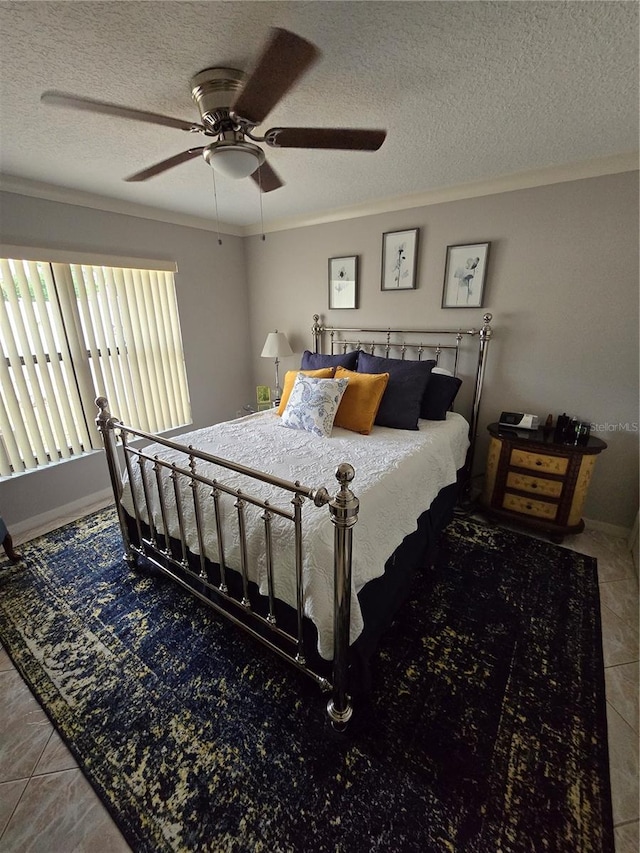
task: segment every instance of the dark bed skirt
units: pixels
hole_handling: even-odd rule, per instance
[[[427,511],[418,517],[416,530],[407,536],[386,562],[384,573],[366,584],[358,594],[364,622],[364,630],[349,650],[350,671],[349,682],[352,697],[368,693],[370,688],[370,667],[381,637],[392,622],[409,595],[413,579],[417,571],[433,564],[441,532],[453,518],[453,512],[459,497],[462,472],[458,472],[458,481],[440,491]],[[212,602],[222,607],[261,636],[280,648],[289,656],[295,655],[295,648],[239,603],[243,592],[241,574],[227,567],[226,580],[229,593],[236,601],[229,602],[227,598],[218,594],[215,588],[220,582],[220,572],[217,564],[206,561],[208,586],[196,576],[200,570],[199,556],[188,553],[190,571],[186,571],[157,553],[153,558],[206,602]],[[317,674],[331,680],[332,662],[321,658],[317,651],[317,632],[313,623],[305,617],[303,623],[305,658],[307,667]],[[278,626],[291,635],[297,632],[297,618],[295,609],[276,599],[275,613]],[[249,582],[249,597],[252,611],[266,617],[266,598],[259,593],[257,584]],[[128,530],[132,543],[137,544],[138,536],[135,521],[127,516]],[[182,555],[180,542],[171,539],[171,552],[176,560]],[[143,524],[143,537],[148,538],[149,532]],[[159,535],[159,548],[164,548],[163,537]]]

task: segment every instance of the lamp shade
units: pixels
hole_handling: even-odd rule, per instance
[[[261,353],[261,357],[276,358],[291,356],[293,354],[287,338],[285,334],[276,330],[275,332],[270,332],[267,336],[263,349]]]

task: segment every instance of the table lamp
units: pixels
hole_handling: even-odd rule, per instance
[[[281,397],[281,390],[279,382],[279,358],[291,356],[293,353],[285,334],[277,330],[274,332],[270,332],[267,336],[263,349],[261,353],[261,357],[270,358],[275,358],[275,399],[273,402],[279,401]]]

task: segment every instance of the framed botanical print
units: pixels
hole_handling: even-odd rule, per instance
[[[417,258],[418,248],[419,228],[383,233],[381,291],[416,289]]]
[[[328,301],[329,309],[357,309],[358,285],[358,256],[353,256],[329,258],[329,297]]]
[[[443,308],[467,308],[482,307],[490,242],[447,246],[442,305]]]

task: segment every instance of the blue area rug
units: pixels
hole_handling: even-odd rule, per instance
[[[323,698],[312,683],[156,573],[130,571],[123,562],[115,514],[109,509],[23,545],[24,564],[0,567],[0,637],[135,852],[226,851],[485,853],[614,853],[596,560],[525,536],[468,521],[455,520],[444,533],[438,565],[415,578],[414,593],[385,637],[374,670],[372,697],[358,707],[346,735],[335,734],[326,721]]]

